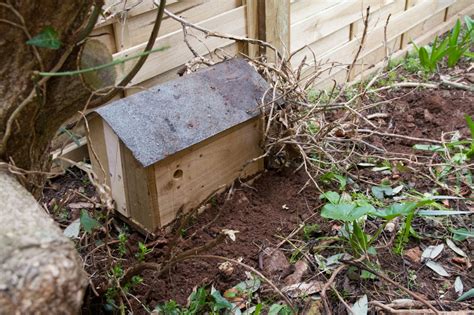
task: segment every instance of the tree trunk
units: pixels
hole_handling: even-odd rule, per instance
[[[84,290],[87,284],[87,276],[82,268],[82,263],[72,242],[66,238],[47,213],[41,208],[33,197],[15,178],[4,171],[0,171],[0,231],[0,314],[75,314],[79,311],[82,301]]]
[[[49,154],[50,142],[61,124],[84,106],[90,94],[78,76],[53,78],[43,84],[38,84],[42,78],[34,75],[37,70],[50,71],[58,65],[60,71],[77,69],[76,60],[81,45],[76,45],[90,17],[93,0],[13,0],[0,0],[0,99],[0,162],[11,163],[25,171],[24,187],[10,174],[0,168],[0,314],[75,314],[79,312],[87,283],[87,276],[83,269],[82,262],[72,242],[64,236],[54,222],[34,198],[40,196],[45,177],[44,172],[49,170],[50,161]],[[41,48],[25,44],[29,39],[41,33],[48,26],[55,30],[61,43],[60,49]],[[98,6],[103,2],[96,0]]]

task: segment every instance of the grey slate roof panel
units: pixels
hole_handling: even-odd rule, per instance
[[[239,59],[230,60],[154,87],[148,90],[114,102],[95,110],[110,126],[143,167],[149,166],[169,156],[250,119],[259,115],[260,111],[258,107],[265,92],[269,87],[265,81],[245,60]]]

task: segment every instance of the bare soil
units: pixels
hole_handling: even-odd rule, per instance
[[[468,126],[466,125],[465,115],[474,115],[474,96],[466,91],[456,90],[424,90],[406,94],[406,91],[402,90],[390,93],[386,93],[385,99],[391,99],[402,96],[400,99],[396,99],[389,105],[385,105],[385,111],[388,115],[388,117],[379,122],[383,130],[388,133],[404,135],[411,137],[437,140],[441,139],[442,135],[457,130],[464,138],[470,135]],[[421,142],[407,139],[383,139],[382,137],[374,136],[373,143],[378,144],[392,152],[412,154],[414,153],[412,146]],[[446,135],[444,140],[449,141],[451,138]]]

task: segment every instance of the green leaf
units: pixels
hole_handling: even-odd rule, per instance
[[[467,51],[467,52],[464,53],[465,56],[471,59],[473,59],[474,57],[474,53],[472,52]]]
[[[188,309],[191,314],[197,314],[206,304],[206,300],[208,295],[207,291],[203,288],[199,288],[199,289],[191,294],[189,298],[189,305]]]
[[[445,38],[438,47],[433,47],[431,59],[432,61],[432,66],[435,67],[436,67],[436,63],[446,55],[447,51],[447,47],[449,43],[449,38]]]
[[[468,230],[464,228],[459,228],[461,229],[452,229],[451,231],[453,234],[453,239],[457,241],[462,241],[468,238],[474,238],[474,230]]]
[[[454,67],[458,62],[464,53],[464,49],[460,49],[460,47],[456,47],[452,48],[449,48],[448,51],[448,67]]]
[[[372,193],[377,199],[382,200],[386,197],[395,195],[394,191],[393,190],[390,186],[384,185],[380,185],[382,186],[372,186],[371,189]]]
[[[291,309],[286,305],[276,304],[272,304],[270,307],[268,314],[269,315],[283,315],[292,314]]]
[[[471,288],[471,289],[460,296],[456,301],[459,302],[469,299],[473,298],[474,296],[474,288]]]
[[[377,198],[378,200],[382,200],[385,198],[385,194],[384,192],[388,190],[391,190],[391,187],[373,186],[371,188],[372,193],[376,199]]]
[[[425,47],[421,47],[418,52],[421,65],[426,69],[429,70],[431,70],[430,62],[428,53]]]
[[[468,32],[470,32],[474,29],[473,25],[474,27],[474,19],[473,19],[469,16],[465,16],[464,19],[466,27]]]
[[[226,309],[231,310],[233,309],[233,305],[220,294],[220,292],[213,288],[211,290],[211,295],[214,300],[213,310],[216,311]]]
[[[474,122],[472,118],[468,115],[465,115],[466,123],[467,123],[471,133],[471,138],[474,139]]]
[[[474,157],[474,122],[470,115],[465,115],[466,122],[470,130],[471,136],[471,143],[469,151],[467,152],[466,153],[467,158],[471,158]]]
[[[362,270],[361,273],[361,279],[369,280],[373,280],[377,279],[377,276],[374,274],[368,271],[364,270]]]
[[[431,145],[419,144],[415,144],[413,147],[414,149],[424,151],[440,152],[444,151],[444,148],[442,146],[438,145],[434,145],[430,144]]]
[[[330,204],[326,204],[321,211],[321,216],[325,218],[347,222],[353,221],[371,212],[375,212],[375,208],[370,205],[357,206],[354,204],[336,204],[338,205]]]
[[[320,199],[325,199],[329,201],[330,203],[334,204],[338,204],[340,200],[341,197],[340,196],[337,192],[329,191],[330,192],[326,192],[320,195]]]
[[[347,184],[347,179],[343,176],[339,174],[332,172],[328,172],[321,176],[321,180],[328,182],[329,181],[337,181],[339,184],[339,188],[340,190],[344,190]]]
[[[355,219],[353,222],[353,230],[361,249],[365,251],[367,248],[367,237],[366,235]]]
[[[179,315],[183,313],[180,309],[178,305],[175,300],[171,300],[162,305],[157,305],[155,309],[158,313],[158,314],[171,315]]]
[[[369,248],[368,246],[367,253],[373,256],[376,256],[377,254],[375,247],[371,246]]]
[[[261,282],[260,279],[256,278],[254,278],[241,282],[235,286],[233,287],[236,289],[241,292],[246,292],[253,293],[257,291],[260,287],[261,286]]]
[[[82,210],[81,212],[80,221],[81,225],[83,228],[87,233],[91,233],[94,229],[99,227],[101,226],[99,222],[95,219],[89,216],[89,214],[86,210]]]
[[[268,314],[269,315],[278,315],[278,314],[283,307],[283,305],[277,304],[272,304],[270,307]]]
[[[43,48],[55,49],[59,49],[61,46],[61,42],[59,39],[58,34],[54,29],[53,27],[49,26],[47,26],[37,35],[32,38],[26,42],[26,44]]]
[[[449,43],[452,47],[453,46],[457,45],[459,35],[461,28],[461,24],[460,19],[457,19],[457,21],[455,25],[452,30],[451,34],[449,37]]]

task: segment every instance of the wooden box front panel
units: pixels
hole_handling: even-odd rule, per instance
[[[263,170],[263,160],[247,163],[253,159],[259,157],[263,153],[260,147],[262,136],[259,118],[255,118],[191,147],[155,164],[155,175],[158,199],[160,222],[163,227],[175,219],[178,212],[181,208],[184,213],[197,206],[219,189],[223,189],[239,177],[245,178]]]
[[[94,173],[96,174],[100,183],[108,185],[111,191],[112,196],[116,204],[116,210],[126,217],[130,215],[127,204],[124,186],[122,159],[120,149],[120,140],[107,123],[98,116],[89,120],[90,136],[91,143],[88,146],[90,152],[89,154]]]

